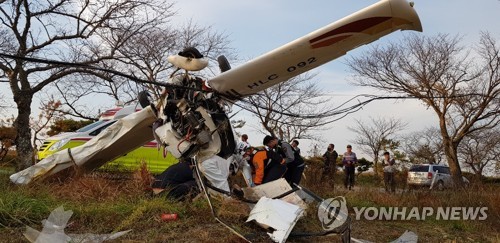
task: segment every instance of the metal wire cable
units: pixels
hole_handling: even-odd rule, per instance
[[[30,57],[23,57],[4,53],[0,53],[0,57],[18,60],[40,63],[71,67],[80,67],[109,73],[126,78],[138,83],[143,83],[156,85],[170,89],[179,89],[192,90],[205,93],[209,93],[214,92],[222,99],[234,105],[255,115],[260,115],[248,106],[252,106],[292,118],[305,119],[319,119],[336,117],[319,123],[315,123],[315,126],[322,126],[327,125],[342,119],[348,115],[358,111],[368,104],[380,100],[394,100],[417,99],[430,98],[428,99],[460,98],[474,96],[479,96],[486,97],[486,95],[474,93],[450,96],[428,96],[416,97],[407,95],[395,96],[379,96],[368,94],[362,94],[356,95],[337,106],[321,113],[311,114],[300,114],[282,111],[262,106],[256,103],[251,102],[243,98],[236,97],[214,91],[209,91],[194,87],[176,85],[153,81],[143,79],[114,70],[103,68],[81,63],[74,63]],[[307,127],[310,125],[305,125],[293,123],[281,120],[279,122],[285,125],[291,125],[301,127]],[[355,100],[359,100],[357,104],[346,106]],[[492,97],[495,99],[500,99],[499,97]],[[367,99],[362,101],[359,99]]]

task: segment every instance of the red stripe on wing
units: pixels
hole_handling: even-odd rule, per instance
[[[309,41],[313,48],[325,47],[336,43],[342,40],[353,35],[345,35],[334,37],[335,35],[353,33],[358,33],[363,31],[374,26],[384,22],[392,18],[393,17],[373,17],[369,18],[358,20],[337,28],[319,36],[314,38]]]

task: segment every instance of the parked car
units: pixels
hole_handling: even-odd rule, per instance
[[[47,138],[39,149],[35,158],[39,161],[61,150],[68,148],[73,148],[82,145],[97,135],[106,128],[115,123],[118,119],[136,111],[135,106],[128,106],[123,108],[116,108],[108,110],[101,115],[101,120],[88,125],[74,132],[63,133]],[[158,151],[156,141],[152,141],[102,166],[101,169],[107,170],[132,171],[138,169],[143,161],[145,161],[150,172],[157,174],[162,172],[171,165],[178,161],[173,156],[169,155],[163,159],[162,151]]]
[[[449,167],[444,165],[426,164],[421,164],[417,165],[413,165],[408,172],[407,183],[410,189],[421,187],[430,187],[434,180],[434,184],[432,188],[437,188],[438,190],[442,190],[453,186],[453,181],[450,172]],[[464,183],[469,184],[468,178],[463,177]]]

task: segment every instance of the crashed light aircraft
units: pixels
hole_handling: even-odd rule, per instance
[[[240,99],[250,96],[339,57],[353,49],[372,42],[397,30],[407,30],[422,31],[421,23],[412,3],[401,0],[382,0],[368,7],[286,44],[256,58],[242,65],[232,69],[223,55],[218,60],[222,73],[205,81],[191,73],[202,70],[209,62],[194,48],[188,48],[177,55],[168,57],[168,61],[185,72],[172,74],[161,100],[151,102],[144,94],[139,96],[139,100],[144,109],[123,118],[82,146],[61,151],[24,170],[10,176],[11,182],[22,185],[50,176],[69,168],[76,168],[83,171],[91,171],[121,155],[130,151],[154,139],[176,158],[191,158],[195,160],[199,180],[203,175],[208,181],[210,186],[224,192],[230,191],[227,179],[230,161],[242,159],[235,151],[237,143],[227,113],[230,107]],[[281,242],[285,241],[293,227],[302,214],[299,201],[289,201],[271,202],[276,195],[264,196],[276,191],[276,187],[267,186],[260,195],[263,195],[252,211],[251,218],[261,224],[277,224],[281,227],[279,232],[270,235],[274,241]],[[269,214],[264,216],[254,214],[256,207],[264,207]],[[283,222],[282,209],[294,215],[287,222]],[[267,218],[266,222],[258,222],[261,218]],[[202,181],[200,187],[205,188]],[[259,202],[266,199],[266,203]]]

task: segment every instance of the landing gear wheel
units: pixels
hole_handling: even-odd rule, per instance
[[[224,55],[222,55],[217,58],[217,59],[221,73],[225,72],[231,69],[230,63]]]
[[[145,108],[151,104],[150,100],[149,99],[149,95],[147,91],[142,91],[138,93],[138,100],[142,108]]]

